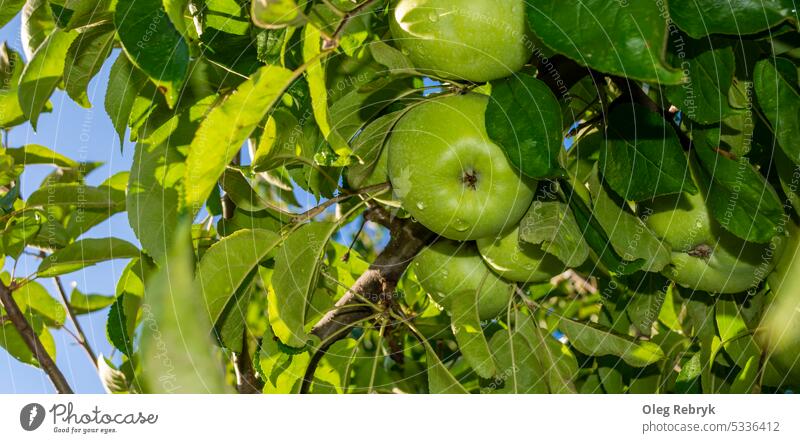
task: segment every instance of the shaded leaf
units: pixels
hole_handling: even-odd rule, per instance
[[[307,308],[317,281],[319,268],[328,240],[339,225],[332,223],[309,223],[294,231],[278,249],[275,260],[275,271],[271,281],[275,293],[270,292],[269,309],[269,318],[275,335],[286,345],[297,348],[304,347],[309,338],[305,330]]]
[[[789,11],[796,7],[791,0],[738,0],[734,2],[721,2],[717,0],[668,0],[669,15],[676,25],[694,38],[702,38],[709,34],[726,34],[738,36],[760,32],[770,28],[792,17]]]
[[[235,301],[234,296],[248,277],[256,271],[259,264],[269,256],[282,239],[279,235],[272,232],[258,229],[251,230],[240,230],[214,244],[206,251],[201,260],[195,276],[196,284],[200,289],[204,302],[204,312],[208,313],[210,324],[217,328],[221,327],[230,304]]]
[[[118,0],[115,11],[114,21],[120,41],[131,61],[154,81],[170,105],[174,105],[178,99],[180,90],[188,73],[189,63],[189,48],[179,32],[167,17],[161,0]]]
[[[709,139],[710,135],[698,131],[695,135],[695,154],[699,161],[698,176],[703,186],[707,186],[707,197],[706,204],[717,222],[736,236],[747,241],[758,243],[765,243],[781,232],[784,221],[783,206],[776,192],[761,174],[744,157],[733,159],[726,155],[720,155],[716,148],[717,144]]]
[[[626,200],[638,201],[653,198],[657,196],[682,192],[696,193],[697,189],[689,179],[688,162],[675,131],[667,124],[661,116],[642,107],[626,103],[612,109],[608,115],[607,138],[606,146],[600,152],[599,164],[601,173],[612,189]]]
[[[571,344],[581,353],[592,356],[614,355],[621,358],[628,364],[635,367],[643,367],[658,362],[666,356],[659,346],[652,342],[637,340],[631,337],[621,335],[598,324],[588,324],[562,317],[559,322],[560,327],[570,340]]]
[[[589,256],[589,248],[584,240],[583,235],[568,205],[558,201],[544,201],[536,200],[520,222],[519,237],[520,241],[536,244],[541,244],[544,251],[555,256],[568,267],[576,267],[584,263]]]
[[[610,3],[605,0],[587,0],[566,3],[560,0],[546,0],[535,2],[526,2],[529,26],[545,45],[558,52],[566,55],[581,64],[602,72],[629,77],[633,79],[664,84],[679,84],[682,80],[681,72],[666,65],[664,58],[667,30],[667,24],[657,4],[649,1],[640,1],[621,3]]]
[[[558,175],[561,168],[558,160],[562,144],[562,118],[558,101],[545,83],[526,74],[518,74],[492,84],[491,99],[487,107],[485,117],[487,133],[492,140],[501,146],[509,159],[523,174],[532,178],[552,177]]]
[[[496,367],[489,346],[482,329],[478,312],[478,298],[479,291],[467,291],[452,297],[450,309],[451,321],[451,328],[463,356],[479,376],[483,378],[489,378],[495,375]]]
[[[769,60],[762,60],[756,64],[754,75],[754,86],[759,105],[769,121],[776,138],[781,148],[793,162],[800,165],[800,146],[797,142],[797,137],[800,132],[800,96],[796,76],[793,82],[786,78],[781,70]],[[787,61],[779,58],[776,63],[782,64]],[[793,64],[789,63],[790,68],[794,69]]]
[[[87,93],[87,88],[91,80],[100,70],[103,64],[110,54],[112,49],[115,35],[113,26],[109,24],[92,27],[79,35],[72,43],[67,51],[64,69],[65,90],[74,101],[85,108],[91,107]]]

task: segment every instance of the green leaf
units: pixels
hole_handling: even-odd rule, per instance
[[[688,163],[677,135],[661,116],[642,107],[627,103],[616,107],[609,112],[606,145],[600,152],[599,166],[603,176],[613,190],[625,199],[637,201],[653,198],[657,196],[683,192],[696,193],[697,189],[689,179]]]
[[[643,260],[642,270],[657,272],[664,268],[671,260],[671,252],[665,244],[650,229],[642,219],[636,216],[615,201],[600,181],[595,169],[588,182],[592,196],[592,213],[607,234],[611,245],[617,254],[627,261]]]
[[[188,185],[185,191],[184,206],[195,214],[202,207],[225,168],[235,156],[247,138],[281,96],[286,88],[295,80],[296,74],[278,66],[263,66],[221,104],[213,108],[201,124],[193,140],[186,163],[185,181]]]
[[[113,237],[98,239],[86,239],[78,241],[51,254],[41,262],[37,272],[38,277],[49,277],[69,273],[105,261],[117,259],[135,258],[140,256],[140,251],[133,245],[125,241]]]
[[[425,341],[426,358],[427,364],[428,392],[431,394],[467,394],[468,392],[464,387],[445,366],[428,343]]]
[[[146,393],[225,393],[231,391],[225,382],[223,367],[218,357],[210,333],[211,327],[205,313],[197,307],[197,289],[193,275],[194,256],[190,241],[189,223],[184,222],[179,228],[167,262],[160,272],[146,285],[141,342],[141,354],[142,376],[146,385]]]
[[[13,325],[9,322],[5,322],[0,327],[0,345],[14,358],[23,363],[31,365],[35,367],[39,367],[38,361],[26,344],[22,337]],[[55,362],[56,356],[56,347],[54,339],[48,329],[39,321],[32,324],[32,328],[41,341],[45,351]]]
[[[324,138],[330,142],[331,129],[328,114],[328,94],[326,86],[325,58],[321,56],[321,49],[322,41],[320,30],[313,26],[306,26],[303,35],[303,59],[308,65],[305,74],[309,89],[311,102],[311,106],[315,120]],[[348,152],[339,152],[342,147],[340,142],[339,146],[335,145],[332,146],[338,155],[349,154]]]
[[[499,330],[491,338],[489,346],[493,353],[497,366],[497,374],[488,392],[514,394],[537,393],[548,393],[548,387],[545,380],[547,377],[542,369],[537,355],[540,351],[534,350],[521,331]]]
[[[732,114],[733,110],[729,104],[728,98],[730,89],[734,79],[735,61],[733,46],[717,40],[701,41],[687,39],[680,41],[683,58],[681,60],[687,68],[688,80],[686,84],[666,88],[666,94],[671,103],[678,107],[687,117],[698,123],[707,124],[719,122]]]
[[[254,24],[259,27],[269,29],[277,29],[289,26],[298,26],[304,23],[305,18],[295,0],[253,0],[252,4],[251,15]]]
[[[66,226],[66,232],[70,239],[74,240],[91,228],[108,219],[115,214],[126,210],[126,187],[128,182],[129,172],[123,171],[110,177],[98,186],[98,190],[104,192],[111,203],[111,207],[91,208],[87,208],[77,207],[80,216],[69,217]]]
[[[265,383],[263,392],[286,394],[299,392],[302,380],[310,359],[309,353],[305,352],[294,354],[283,353],[279,343],[269,326],[261,342],[261,346],[258,354],[256,366]]]
[[[757,379],[759,372],[759,356],[751,356],[747,361],[742,369],[733,381],[729,390],[729,393],[734,394],[748,394],[752,393],[753,387],[758,383]]]
[[[39,115],[46,107],[48,100],[56,88],[62,81],[68,50],[79,33],[73,31],[69,32],[56,28],[38,48],[29,63],[25,68],[20,79],[18,95],[21,108],[26,118],[30,120],[32,126],[36,129]]]
[[[115,297],[97,294],[85,294],[75,287],[72,291],[69,299],[69,303],[73,311],[77,314],[85,314],[97,311],[106,308],[115,302]]]
[[[0,47],[0,128],[9,128],[22,123],[26,120],[19,102],[18,91],[18,83],[24,69],[24,63],[21,56],[15,51],[9,48],[5,42]]]
[[[408,57],[399,50],[389,45],[382,41],[378,40],[370,43],[369,46],[370,52],[376,62],[388,68],[392,74],[405,74],[416,75],[418,73],[413,64]]]
[[[127,200],[128,218],[129,223],[144,249],[157,263],[162,264],[166,259],[168,247],[173,241],[175,223],[164,223],[164,220],[173,220],[178,217],[180,206],[180,195],[184,187],[185,161],[184,155],[208,109],[215,100],[215,96],[209,96],[188,107],[153,117],[142,127],[141,135],[135,149],[128,186]]]
[[[259,264],[267,258],[282,240],[279,235],[269,231],[257,229],[251,230],[240,230],[216,243],[205,252],[195,275],[196,285],[200,288],[204,303],[203,311],[208,313],[210,325],[219,328],[230,310],[226,308],[236,301],[234,297],[248,277],[256,271]]]
[[[702,132],[696,132],[695,137],[695,154],[699,161],[698,175],[702,184],[708,188],[706,203],[715,220],[727,230],[743,240],[758,243],[766,243],[783,230],[784,218],[783,206],[776,192],[761,174],[744,158],[732,159],[727,156],[718,154],[714,147],[719,145]]]
[[[5,224],[4,229],[0,235],[0,246],[6,256],[16,259],[21,255],[26,246],[33,243],[41,231],[45,223],[46,216],[38,211],[26,211],[13,217]]]
[[[131,61],[154,81],[170,106],[174,106],[178,99],[180,91],[188,73],[189,63],[189,48],[182,36],[167,17],[161,0],[118,0],[116,7],[114,21],[120,41]]]
[[[399,119],[404,115],[404,111],[397,111],[378,118],[364,128],[353,142],[353,154],[357,157],[358,161],[351,163],[348,168],[346,177],[349,185],[356,190],[374,184],[378,184],[381,180],[388,181],[388,169],[384,171],[377,170],[381,164],[380,160],[381,155],[387,156],[383,151],[392,129]],[[378,183],[372,183],[371,178],[376,175]]]
[[[700,385],[702,370],[702,362],[700,353],[695,353],[688,360],[684,361],[680,371],[676,379],[676,385],[675,387],[676,393],[689,394],[695,394],[700,393]]]
[[[26,203],[28,207],[39,207],[46,208],[56,206],[76,206],[84,209],[95,208],[101,209],[114,207],[116,203],[112,200],[108,190],[74,183],[67,184],[45,185],[45,187],[38,189],[31,194]]]
[[[380,77],[358,88],[356,88],[340,97],[331,106],[329,110],[329,117],[332,127],[331,131],[335,133],[328,138],[330,142],[348,143],[361,132],[369,122],[377,119],[385,109],[410,92],[411,84],[407,78]],[[407,105],[402,112],[407,112],[411,105]]]
[[[105,109],[120,139],[120,146],[122,146],[127,126],[133,110],[137,95],[148,82],[147,78],[132,64],[124,53],[120,53],[111,68],[104,103]]]
[[[515,311],[516,319],[515,326],[525,339],[530,347],[536,354],[546,377],[550,393],[577,393],[574,382],[578,374],[578,363],[575,356],[566,345],[562,344],[544,329],[537,326],[532,317],[523,315],[520,311]]]
[[[574,187],[565,181],[562,181],[566,194],[572,196],[569,201],[573,214],[580,228],[587,243],[590,247],[598,256],[603,264],[609,269],[613,269],[615,273],[626,275],[640,270],[645,264],[645,259],[639,259],[632,261],[626,261],[616,253],[615,248],[607,248],[610,243],[609,238],[604,229],[592,211],[587,205],[584,198],[574,193],[577,189],[585,188],[582,183],[576,183],[582,188]]]
[[[304,225],[292,233],[277,251],[275,261],[275,269],[272,279],[273,292],[269,293],[269,319],[276,336],[286,345],[297,348],[303,348],[310,338],[305,331],[307,309],[317,281],[320,264],[329,238],[338,227],[335,223],[315,223]]]
[[[26,2],[26,0],[0,0],[0,28],[4,26],[16,16],[22,8],[22,7]]]
[[[800,146],[797,142],[797,137],[800,132],[800,94],[798,90],[797,77],[792,81],[785,77],[784,71],[768,60],[762,60],[756,64],[754,76],[754,86],[759,105],[769,121],[776,138],[781,148],[793,162],[800,165]],[[778,58],[776,63],[783,64],[787,60]],[[794,69],[793,65],[788,63],[790,67]]]
[[[584,263],[589,256],[589,248],[584,239],[583,234],[567,204],[557,201],[544,201],[536,200],[520,222],[519,237],[520,241],[542,246],[542,250],[555,256],[568,267],[577,267]]]
[[[107,394],[115,394],[130,393],[129,381],[123,372],[114,367],[113,363],[101,354],[97,357],[97,372],[102,385]]]
[[[682,80],[681,72],[666,65],[664,57],[667,37],[667,24],[656,2],[640,1],[621,3],[610,3],[606,0],[584,0],[566,3],[561,0],[545,0],[536,2],[526,2],[529,26],[544,44],[555,51],[563,54],[583,65],[602,72],[644,81],[665,84],[679,84]]]
[[[23,49],[27,60],[31,60],[36,50],[48,37],[55,27],[48,0],[28,0],[22,10],[21,19],[21,37]]]
[[[562,130],[563,125],[559,102],[544,82],[528,75],[521,73],[492,84],[491,99],[487,107],[485,117],[486,129],[489,137],[503,149],[509,159],[523,174],[532,178],[541,178],[557,176],[561,168],[558,160],[563,141]]]
[[[44,287],[38,282],[32,281],[17,289],[13,292],[13,296],[19,307],[26,315],[29,319],[34,316],[43,321],[47,326],[56,327],[60,327],[65,323],[66,317],[66,312],[64,306],[50,295]]]
[[[467,291],[452,297],[451,308],[451,328],[463,356],[479,376],[483,378],[493,377],[496,373],[496,367],[489,346],[482,329],[478,312],[478,298],[479,291]]]
[[[191,36],[195,37],[197,33],[189,34],[189,30],[186,24],[186,17],[189,12],[188,8],[191,0],[162,0],[163,7],[170,20],[174,26],[184,37],[187,41],[191,41],[187,37]]]
[[[129,223],[145,251],[158,263],[164,263],[168,254],[168,246],[173,240],[175,225],[171,223],[164,223],[165,220],[173,220],[178,216],[179,194],[179,187],[182,183],[185,159],[177,150],[167,144],[152,144],[141,142],[136,145],[129,181],[126,202]]]
[[[67,53],[64,69],[65,90],[74,101],[85,108],[91,107],[87,92],[87,88],[91,80],[100,70],[103,64],[110,54],[112,49],[115,35],[113,25],[109,24],[93,27],[82,33],[72,42]]]
[[[52,10],[58,21],[58,25],[62,28],[69,30],[79,28],[98,23],[104,20],[111,20],[111,14],[108,7],[112,4],[111,0],[50,0],[50,5]]]
[[[727,300],[718,300],[715,305],[715,317],[717,328],[724,352],[730,356],[734,364],[744,369],[752,358],[759,359],[761,355],[761,351],[753,338],[753,332],[746,324],[743,318],[739,305],[733,301]]]
[[[47,164],[67,168],[75,168],[79,166],[77,162],[43,146],[35,144],[29,144],[18,148],[10,148],[6,149],[6,154],[11,156],[17,163],[26,165],[35,164]]]
[[[631,337],[621,335],[598,324],[588,324],[562,317],[559,322],[559,326],[569,339],[571,344],[581,353],[591,356],[613,355],[619,357],[628,364],[635,367],[643,367],[658,362],[666,356],[659,346],[652,342],[637,340]]]
[[[109,310],[106,328],[106,334],[110,343],[124,354],[130,357],[134,352],[133,338],[138,322],[140,309],[144,295],[145,282],[154,271],[151,264],[145,258],[131,260],[122,273],[117,283],[116,291],[116,300]]]
[[[757,33],[771,28],[792,17],[790,11],[796,8],[792,0],[738,0],[734,2],[715,0],[668,0],[669,15],[678,27],[694,38],[702,38],[709,34],[726,34],[737,36]]]

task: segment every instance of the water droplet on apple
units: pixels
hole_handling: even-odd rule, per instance
[[[460,219],[456,219],[453,223],[453,227],[456,231],[461,232],[467,231],[469,229],[469,225],[464,221]]]

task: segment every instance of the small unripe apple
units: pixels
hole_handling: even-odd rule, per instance
[[[420,70],[440,77],[467,80],[475,82],[484,82],[508,76],[520,70],[532,55],[533,47],[526,19],[524,0],[400,0],[395,7],[390,25],[393,37],[400,48]]]
[[[472,93],[467,95],[436,98],[415,107],[402,117],[394,128],[386,147],[389,153],[389,176],[396,196],[411,215],[429,229],[447,238],[462,241],[495,236],[518,223],[532,202],[536,182],[522,177],[508,161],[502,148],[490,140],[486,132],[484,120],[488,97]]]
[[[412,267],[420,284],[435,302],[449,311],[453,297],[475,297],[478,292],[478,311],[481,319],[493,318],[505,310],[512,294],[513,286],[499,277],[486,266],[473,243],[459,243],[446,240],[440,240],[420,252],[414,260]]]
[[[494,238],[486,238],[478,240],[477,244],[480,254],[489,266],[502,277],[509,280],[528,283],[538,283],[548,281],[554,276],[563,272],[567,268],[556,257],[542,250],[539,246],[524,242],[519,239],[519,228],[516,227]]]

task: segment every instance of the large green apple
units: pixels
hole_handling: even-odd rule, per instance
[[[769,275],[767,280],[771,291],[770,301],[764,312],[756,337],[759,344],[766,350],[769,361],[785,375],[787,381],[795,385],[800,384],[800,231],[792,222],[789,227],[789,238],[787,246],[778,260],[774,272]]]
[[[767,245],[749,243],[734,236],[714,221],[706,205],[703,193],[692,194],[684,193],[676,195],[659,197],[651,201],[640,204],[639,212],[646,223],[656,234],[670,245],[673,251],[671,263],[662,270],[662,274],[684,287],[714,293],[733,293],[742,292],[757,286],[774,267],[773,254]]]
[[[486,132],[484,118],[488,97],[472,93],[467,95],[436,98],[413,108],[398,121],[387,144],[389,155],[389,176],[395,194],[408,212],[426,227],[447,238],[463,241],[495,236],[518,223],[532,202],[536,182],[523,178],[509,162],[501,148],[490,140]]]
[[[554,276],[563,272],[567,267],[554,256],[545,252],[538,246],[519,240],[519,230],[518,226],[494,238],[485,238],[477,241],[479,252],[490,268],[504,278],[513,281],[529,283],[536,283],[548,281]]]
[[[400,48],[420,70],[441,77],[483,82],[508,76],[521,69],[531,56],[533,49],[526,21],[524,0],[400,0],[396,5],[390,25],[393,37]]]
[[[440,240],[420,252],[412,263],[412,267],[422,287],[436,302],[449,311],[453,297],[474,297],[478,292],[478,311],[481,319],[492,319],[505,310],[512,294],[513,286],[499,277],[486,266],[473,243],[459,243],[446,240]]]

